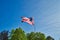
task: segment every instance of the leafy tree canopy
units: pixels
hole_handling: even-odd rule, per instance
[[[37,32],[36,33],[32,32],[30,33],[28,33],[27,36],[28,40],[45,40],[45,35],[43,33]]]
[[[53,40],[55,39],[50,36],[47,36],[46,40]]]
[[[12,30],[11,33],[11,40],[27,40],[25,33],[21,28],[17,28],[16,30]]]

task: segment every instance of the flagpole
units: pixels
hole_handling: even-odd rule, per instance
[[[33,32],[35,33],[36,32],[36,28],[34,24],[33,26]],[[30,39],[32,40],[34,38]]]
[[[33,32],[36,32],[36,28],[34,24],[33,27]]]
[[[35,33],[36,29],[35,31],[35,25],[32,25],[33,29],[32,33],[33,31]],[[34,38],[32,36],[31,40]]]
[[[36,32],[36,27],[34,25],[34,32]]]

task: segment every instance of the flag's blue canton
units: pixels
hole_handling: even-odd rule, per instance
[[[32,17],[30,17],[30,21],[32,21]]]

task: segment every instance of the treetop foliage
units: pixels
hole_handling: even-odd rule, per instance
[[[10,35],[8,34],[8,31],[4,31],[0,33],[0,40],[54,40],[54,38],[52,38],[51,36],[47,36],[47,38],[44,33],[41,33],[41,32],[30,32],[30,33],[25,33],[21,28],[16,28],[15,30],[14,29],[11,30]],[[9,36],[8,35],[9,35]]]

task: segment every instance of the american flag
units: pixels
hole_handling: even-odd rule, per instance
[[[34,21],[32,17],[28,18],[26,17],[22,17],[22,22],[25,22],[31,25],[34,25]]]

